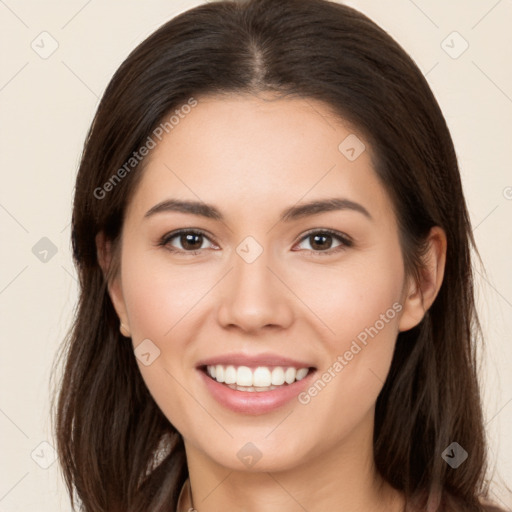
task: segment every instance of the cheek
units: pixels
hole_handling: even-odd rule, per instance
[[[123,293],[130,321],[134,342],[146,338],[158,340],[164,340],[171,339],[175,328],[182,322],[187,322],[190,313],[198,303],[208,292],[214,281],[214,276],[206,269],[191,271],[184,266],[173,264],[167,259],[163,249],[127,249],[123,260],[122,271]]]
[[[385,328],[392,331],[397,328],[400,308],[400,302],[404,275],[400,254],[395,252],[374,251],[361,257],[357,255],[329,268],[311,265],[302,272],[289,271],[288,278],[294,285],[294,291],[323,325],[322,331],[326,334],[324,339],[329,339],[332,350],[342,349],[348,340],[355,338],[369,328],[376,324],[379,331]]]
[[[364,258],[354,258],[352,263],[325,273],[325,269],[320,269],[309,276],[313,286],[309,288],[309,306],[328,329],[322,339],[323,348],[328,354],[323,367],[319,369],[317,384],[305,392],[301,403],[307,404],[315,401],[314,409],[340,417],[340,422],[354,420],[363,416],[375,401],[386,378],[392,360],[402,305],[400,301],[404,274],[400,251],[388,250],[370,253]],[[346,410],[352,411],[348,419]],[[305,288],[299,293],[306,294]]]
[[[194,331],[195,311],[194,306],[212,285],[205,281],[206,276],[201,276],[201,280],[196,281],[196,275],[192,283],[183,267],[170,264],[159,250],[135,247],[127,241],[122,262],[122,274],[123,292],[132,334],[132,342],[137,355],[137,346],[144,342],[151,357],[147,366],[141,359],[137,360],[138,367],[148,390],[159,407],[173,425],[180,431],[190,430],[190,417],[201,414],[201,410],[194,410],[194,403],[182,385],[190,377],[187,371],[193,365],[186,348]]]

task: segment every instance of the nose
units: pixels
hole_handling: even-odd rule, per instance
[[[293,311],[292,306],[293,294],[286,285],[290,286],[279,272],[279,266],[271,261],[270,252],[264,250],[254,261],[248,262],[237,253],[233,254],[233,268],[223,280],[220,291],[221,295],[220,304],[218,311],[218,320],[222,327],[230,329],[239,329],[248,333],[253,333],[265,328],[281,329],[289,327],[293,320]]]

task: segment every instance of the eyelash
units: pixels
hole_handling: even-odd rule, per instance
[[[327,228],[325,229],[316,229],[309,231],[303,235],[299,242],[300,243],[314,235],[317,234],[329,235],[341,242],[340,246],[322,251],[309,250],[316,256],[328,256],[346,249],[353,246],[353,241],[348,236],[336,231]],[[181,229],[164,235],[157,244],[159,246],[165,247],[170,251],[177,254],[182,254],[188,256],[194,256],[199,254],[203,249],[192,251],[186,251],[169,246],[171,240],[181,235],[186,234],[202,235],[204,237],[209,240],[209,238],[206,233],[200,230],[192,229]]]

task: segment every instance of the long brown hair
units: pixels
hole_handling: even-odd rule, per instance
[[[55,416],[57,450],[69,494],[87,512],[133,512],[175,510],[179,490],[188,475],[183,440],[153,400],[141,376],[131,346],[119,333],[119,322],[108,293],[107,282],[116,272],[115,264],[106,279],[98,263],[95,235],[102,231],[117,248],[125,210],[145,165],[131,160],[163,120],[194,98],[209,94],[257,93],[264,91],[319,100],[362,132],[373,149],[375,171],[391,197],[399,225],[401,243],[407,274],[417,277],[425,238],[432,226],[441,226],[447,234],[447,256],[444,281],[435,301],[418,327],[399,334],[389,375],[377,400],[374,435],[375,463],[383,478],[406,495],[408,505],[417,510],[483,511],[480,499],[487,496],[485,436],[477,375],[477,347],[482,334],[475,310],[470,250],[474,243],[453,144],[445,120],[425,78],[406,52],[385,32],[364,15],[352,8],[324,0],[243,0],[207,3],[176,16],[140,44],[120,66],[106,89],[88,134],[77,177],[72,220],[73,255],[81,287],[75,319],[60,355],[64,362]],[[469,458],[455,470],[440,455],[454,441],[467,450]]]

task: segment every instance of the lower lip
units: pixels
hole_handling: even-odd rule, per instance
[[[199,369],[199,372],[207,388],[212,395],[220,404],[234,412],[255,415],[267,413],[275,410],[283,406],[297,396],[302,390],[308,386],[316,371],[310,371],[306,377],[299,381],[279,387],[273,390],[257,392],[258,391],[250,392],[238,391],[218,382],[210,377],[203,371]]]

